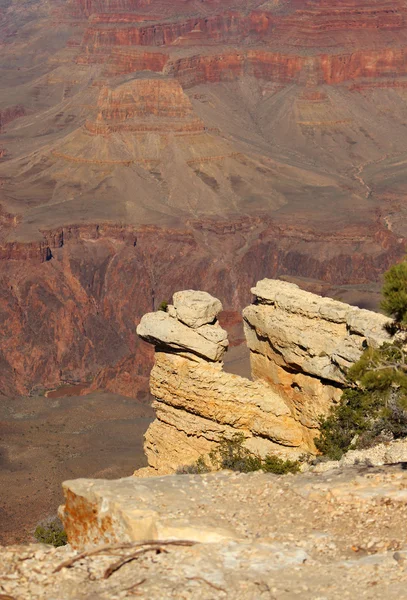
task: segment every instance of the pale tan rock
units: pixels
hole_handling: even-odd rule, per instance
[[[327,413],[332,405],[339,401],[346,378],[347,371],[359,358],[367,345],[378,347],[391,338],[384,327],[391,321],[382,315],[357,308],[329,298],[324,298],[302,290],[293,284],[282,281],[265,279],[257,283],[252,292],[256,297],[256,303],[245,308],[243,312],[246,339],[251,352],[251,364],[253,377],[267,382],[277,392],[284,396],[298,419],[304,426],[315,430],[319,424],[319,417]]]
[[[203,291],[187,290],[175,292],[173,299],[173,304],[178,319],[189,327],[196,328],[214,322],[217,316],[222,310],[222,304],[218,299]]]
[[[317,295],[300,289],[297,285],[283,281],[266,279],[259,281],[251,291],[261,304],[270,304],[281,308],[287,312],[302,315],[308,318],[315,318],[338,323],[346,323],[354,332],[365,337],[371,336],[376,341],[380,343],[389,337],[384,330],[385,325],[391,322],[389,318],[374,312],[358,308],[339,301]]]
[[[202,435],[187,434],[184,430],[180,429],[157,418],[149,427],[145,435],[144,451],[147,459],[149,467],[136,471],[135,476],[142,477],[156,475],[165,475],[174,473],[184,466],[193,464],[202,456],[206,458],[215,445],[215,444]]]
[[[123,598],[141,598],[145,600],[212,600],[224,598],[236,600],[268,600],[275,598],[314,600],[318,598],[332,600],[355,598],[398,600],[404,598],[407,584],[407,504],[405,500],[407,485],[407,472],[397,467],[379,467],[373,470],[345,467],[335,472],[279,476],[261,473],[242,474],[223,471],[202,476],[193,475],[135,480],[137,486],[122,484],[127,480],[103,482],[92,480],[66,487],[67,504],[78,517],[78,528],[73,529],[78,550],[74,550],[70,545],[60,548],[38,544],[0,547],[0,595],[18,600],[117,600]],[[178,534],[189,538],[200,527],[200,542],[190,546],[164,545],[160,553],[148,550],[148,540],[139,540],[139,525],[143,515],[152,517],[151,522],[165,525],[156,532],[161,536],[174,534],[164,526],[176,524]],[[130,548],[104,548],[102,552],[91,552],[81,556],[77,551],[84,546],[103,545],[110,536],[113,523],[122,523],[126,541],[134,533],[137,539]],[[117,568],[109,578],[104,575],[114,564]],[[126,556],[129,560],[118,569],[117,563]],[[141,551],[134,561],[130,559],[135,551]],[[60,567],[64,561],[70,561],[70,567]],[[209,539],[203,537],[203,531],[207,532]]]
[[[60,514],[72,548],[79,549],[105,544],[154,540],[189,540],[204,543],[217,543],[222,541],[239,539],[235,531],[224,523],[209,515],[201,518],[195,513],[194,506],[189,497],[191,488],[188,477],[174,476],[146,480],[130,477],[112,481],[97,479],[79,479],[63,482],[65,505],[60,508]]]
[[[196,363],[181,356],[156,350],[155,363],[150,376],[150,389],[156,400],[153,405],[156,411],[156,419],[146,431],[144,449],[150,468],[139,471],[136,476],[147,476],[173,473],[183,466],[195,463],[199,457],[206,458],[222,439],[231,438],[238,432],[243,433],[246,445],[250,450],[263,456],[269,453],[296,459],[301,454],[313,448],[313,438],[307,435],[307,431],[294,417],[287,403],[268,386],[259,381],[255,382],[223,371],[219,363]]]
[[[208,333],[205,329],[202,336],[198,330],[192,329],[171,316],[167,313],[162,311],[152,313],[149,313],[143,316],[137,328],[138,335],[145,340],[156,345],[166,346],[171,349],[188,352],[212,361],[217,361],[221,359],[225,350],[225,345],[208,339]],[[223,339],[227,336],[226,332],[220,334],[219,330],[220,326],[216,328],[215,339],[219,338]]]
[[[150,426],[145,435],[144,450],[150,467],[136,471],[135,475],[139,477],[171,474],[183,467],[195,464],[199,458],[203,458],[210,468],[215,467],[208,457],[211,451],[215,450],[221,440],[230,439],[238,432],[235,428],[165,404],[161,402],[153,402],[157,418]],[[304,451],[303,449],[283,446],[268,439],[254,435],[249,429],[240,430],[246,437],[244,444],[252,453],[257,454],[264,458],[268,454],[275,454],[283,458],[297,459]]]
[[[407,463],[407,439],[401,439],[390,442],[378,444],[371,448],[356,450],[350,450],[338,461],[332,461],[322,462],[313,467],[313,472],[320,473],[333,469],[337,469],[345,466],[360,465],[376,466],[391,465],[401,463]]]
[[[304,428],[304,440],[308,441],[309,448],[313,450],[313,440],[318,435],[319,421],[320,415],[326,414],[332,405],[339,402],[342,394],[342,389],[334,385],[329,385],[326,381],[322,381],[316,377],[311,377],[300,372],[291,372],[276,363],[273,359],[258,353],[252,352],[250,358],[252,374],[254,380],[264,381],[278,394],[283,396],[290,407],[294,416]]]
[[[197,333],[206,339],[220,345],[225,348],[229,346],[227,332],[222,328],[218,322],[217,322],[212,325],[203,325],[196,329]]]
[[[357,361],[367,344],[379,346],[390,338],[384,327],[390,321],[381,315],[303,291],[293,284],[265,279],[252,289],[257,301],[243,310],[245,334],[249,348],[253,381],[224,372],[219,361],[227,345],[227,335],[215,319],[222,304],[209,294],[191,291],[177,292],[168,313],[145,315],[136,331],[145,339],[156,345],[155,364],[150,375],[150,389],[155,398],[156,420],[146,433],[145,449],[150,469],[142,473],[171,473],[207,454],[224,438],[231,437],[237,432],[244,433],[246,447],[263,456],[269,453],[295,458],[303,452],[316,452],[315,443],[321,416],[326,415],[331,407],[340,400],[348,368]]]
[[[302,442],[302,431],[300,426],[291,415],[291,411],[282,398],[260,381],[256,382],[213,368],[211,364],[195,364],[178,356],[156,351],[155,363],[150,376],[150,391],[159,401],[174,407],[179,408],[225,425],[229,425],[237,430],[249,430],[255,435],[259,435],[286,446],[300,446]]]

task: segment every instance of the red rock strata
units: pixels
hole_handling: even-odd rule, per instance
[[[304,230],[293,227],[284,229],[264,220],[244,220],[224,226],[216,222],[198,223],[189,231],[181,232],[148,227],[137,230],[114,226],[70,227],[47,233],[42,243],[4,245],[0,267],[0,312],[3,324],[0,337],[1,393],[5,395],[25,394],[42,387],[52,387],[63,381],[83,381],[92,379],[103,369],[95,384],[133,397],[145,386],[150,360],[149,353],[140,352],[135,327],[141,315],[155,308],[181,286],[188,288],[204,288],[222,298],[225,307],[237,310],[250,300],[250,286],[261,277],[285,273],[340,283],[359,283],[373,281],[392,263],[403,255],[406,245],[379,225],[372,231],[354,228],[335,232],[335,237],[309,230],[304,239]],[[246,244],[244,232],[258,230],[258,239],[241,254]],[[222,260],[216,259],[209,249],[220,244],[223,252]],[[209,246],[203,249],[200,238],[203,231]],[[132,357],[137,351],[137,361]]]
[[[137,347],[134,322],[178,289],[193,287],[213,292],[234,315],[247,303],[251,284],[264,277],[287,276],[309,278],[307,285],[355,285],[377,282],[386,268],[404,255],[406,244],[401,219],[407,188],[405,181],[406,132],[404,128],[407,78],[407,6],[403,0],[276,0],[265,4],[260,0],[74,0],[52,3],[19,1],[0,14],[0,38],[4,52],[0,128],[5,125],[0,147],[0,389],[3,394],[26,394],[40,386],[53,386],[64,380],[85,381],[133,395],[144,385],[144,368],[150,358]],[[28,106],[33,119],[13,120],[24,115]],[[39,44],[36,32],[41,29],[45,40]]]

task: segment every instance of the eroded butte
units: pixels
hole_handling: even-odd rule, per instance
[[[345,286],[340,295],[361,302],[363,290],[370,295],[384,270],[404,254],[407,145],[407,5],[406,1],[246,0],[86,0],[54,1],[3,0],[0,5],[1,78],[0,107],[0,258],[2,338],[0,348],[2,394],[23,394],[64,381],[88,381],[97,376],[102,385],[131,394],[150,357],[139,354],[138,368],[130,358],[138,349],[134,322],[179,288],[205,289],[223,298],[227,311],[238,311],[250,300],[247,290],[258,279],[283,275],[299,279],[316,291],[329,291],[334,286]]]

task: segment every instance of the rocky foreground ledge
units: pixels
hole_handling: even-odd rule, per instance
[[[59,549],[39,545],[0,548],[0,594],[2,598],[55,600],[144,598],[150,600],[182,599],[290,600],[296,598],[307,600],[340,600],[344,598],[399,599],[405,597],[407,583],[407,471],[399,465],[383,467],[346,467],[320,474],[311,472],[298,475],[241,474],[222,472],[204,475],[177,475],[145,479],[129,478],[116,481],[78,480],[66,483],[66,524],[72,545]],[[95,543],[105,545],[103,552],[95,553]]]

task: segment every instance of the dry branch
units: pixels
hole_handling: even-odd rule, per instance
[[[140,550],[137,550],[131,554],[121,558],[115,565],[119,565],[115,570],[131,560],[136,559],[138,555],[151,550],[165,550],[160,547],[169,545],[180,546],[192,546],[199,542],[188,540],[165,540],[161,541],[157,540],[149,540],[142,542],[132,542],[110,545],[105,545],[90,551],[85,551],[70,559],[63,562],[54,569],[54,573],[58,572],[64,568],[70,568],[81,559],[104,553],[110,554],[116,550],[137,548]]]

